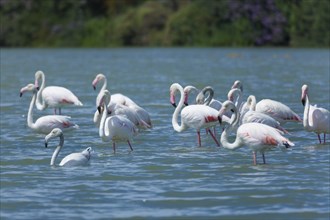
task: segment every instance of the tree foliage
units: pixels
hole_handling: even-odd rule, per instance
[[[5,47],[106,47],[129,46],[283,46],[306,47],[329,47],[330,41],[329,31],[330,13],[330,2],[326,0],[192,0],[0,0],[0,19],[1,25],[0,46]]]

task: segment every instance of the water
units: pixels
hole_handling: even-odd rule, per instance
[[[319,145],[315,134],[304,131],[301,124],[288,123],[284,126],[290,133],[289,138],[297,146],[287,151],[274,150],[266,154],[268,164],[252,166],[252,153],[245,148],[234,151],[217,148],[210,136],[202,136],[202,148],[197,147],[196,131],[190,130],[180,133],[174,131],[171,124],[171,116],[174,110],[169,103],[169,87],[174,81],[185,85],[192,84],[199,88],[209,85],[214,86],[216,99],[224,100],[227,92],[234,81],[238,79],[244,83],[244,99],[250,94],[255,94],[257,99],[270,98],[278,100],[288,105],[302,117],[303,109],[300,99],[301,87],[305,82],[309,85],[311,102],[329,109],[329,50],[308,49],[176,49],[136,49],[1,49],[1,189],[1,219],[66,219],[163,218],[174,218],[185,217],[191,219],[329,219],[329,169],[329,144]],[[71,168],[49,166],[50,158],[58,140],[51,141],[48,148],[44,148],[44,136],[33,132],[26,126],[26,115],[31,97],[29,93],[19,99],[19,88],[34,82],[34,73],[39,69],[45,72],[47,85],[62,85],[72,90],[85,105],[80,108],[70,107],[62,110],[63,114],[70,115],[80,126],[80,130],[65,134],[65,144],[59,156],[59,160],[69,153],[81,151],[91,145],[96,152],[90,166]],[[108,89],[113,93],[120,92],[132,98],[151,114],[154,126],[153,130],[141,132],[134,140],[132,153],[125,143],[120,143],[114,156],[110,143],[103,143],[98,135],[98,131],[92,122],[97,92],[92,89],[91,82],[99,71],[108,76]],[[53,110],[49,109],[45,111],[34,111],[34,119],[47,114],[52,114]]]

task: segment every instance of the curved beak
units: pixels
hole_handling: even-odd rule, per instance
[[[96,90],[96,86],[94,85],[93,84],[93,89]]]
[[[100,106],[98,106],[97,109],[99,113],[100,115],[102,111],[102,107]]]
[[[45,143],[45,148],[49,147],[48,146],[48,143],[46,141]]]
[[[222,123],[222,117],[220,116],[218,116],[218,120],[221,125]]]
[[[23,95],[22,91],[21,93],[20,91],[20,97],[24,96]]]

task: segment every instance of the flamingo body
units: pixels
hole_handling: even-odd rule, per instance
[[[34,107],[36,101],[37,91],[36,87],[32,84],[28,84],[28,85],[24,87],[20,90],[20,94],[21,96],[26,92],[32,92],[33,94],[32,98],[28,112],[27,123],[30,128],[39,133],[47,134],[53,130],[55,128],[59,128],[63,130],[63,131],[67,131],[79,128],[79,126],[71,121],[71,117],[67,116],[59,115],[51,115],[43,116],[39,118],[34,122],[33,121],[33,105]]]
[[[35,75],[35,85],[37,89],[39,86],[39,79],[43,80],[42,81],[40,88],[40,89],[37,94],[37,100],[36,105],[37,109],[42,110],[43,110],[48,107],[56,109],[55,110],[55,115],[57,107],[59,110],[59,114],[61,114],[61,108],[68,105],[72,105],[81,106],[83,105],[76,95],[75,95],[68,89],[63,87],[57,86],[49,86],[45,87],[45,76],[43,72],[41,71],[37,71]]]
[[[62,159],[59,165],[60,166],[78,166],[85,165],[89,164],[91,157],[92,152],[92,148],[90,147],[89,147],[84,150],[84,151],[77,153],[73,153],[68,155]],[[49,140],[53,138],[59,137],[60,139],[59,145],[56,148],[52,156],[50,164],[51,166],[55,165],[55,162],[64,144],[64,136],[62,130],[58,128],[54,128],[45,138],[45,147],[49,146],[48,145]]]
[[[267,125],[253,122],[240,125],[236,132],[236,138],[233,143],[229,143],[228,138],[229,133],[232,129],[239,121],[239,117],[237,109],[233,102],[229,101],[225,101],[223,105],[219,112],[220,120],[226,111],[234,111],[232,118],[230,126],[226,127],[221,136],[220,140],[223,147],[229,149],[234,150],[244,146],[248,146],[253,152],[253,161],[255,166],[257,163],[256,156],[257,152],[262,153],[263,157],[263,162],[266,163],[264,154],[266,150],[267,151],[272,149],[277,146],[287,148],[295,145],[286,138],[282,136],[280,132],[276,129]]]
[[[281,125],[289,121],[300,122],[302,121],[300,117],[286,105],[280,102],[274,100],[268,99],[263,99],[256,104],[256,111],[259,112],[266,114],[272,117],[279,122],[280,122]]]
[[[328,109],[318,107],[315,105],[310,105],[308,93],[308,86],[303,84],[302,89],[302,102],[304,106],[303,127],[304,125],[305,130],[316,133],[318,137],[320,143],[322,143],[321,139],[320,134],[324,133],[324,144],[326,141],[325,139],[326,133],[330,134],[330,113]]]

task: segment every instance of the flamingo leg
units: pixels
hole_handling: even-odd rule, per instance
[[[253,151],[253,161],[254,165],[257,165],[257,162],[256,153],[257,152]]]
[[[116,142],[113,142],[113,150],[114,154],[116,150],[115,143]]]
[[[263,162],[265,165],[266,163],[265,154],[263,153],[262,152]]]
[[[199,147],[201,147],[201,142],[200,131],[197,131],[197,134]]]
[[[325,145],[326,141],[326,133],[324,133],[324,142],[323,142]]]
[[[220,145],[215,136],[209,128],[208,131],[217,145],[219,148],[220,146]]]
[[[131,145],[129,140],[127,140],[127,142],[131,150],[132,152],[133,150],[133,149]]]
[[[322,142],[320,135],[321,134],[317,134],[320,145]]]
[[[59,115],[61,115],[61,108],[59,108]]]
[[[54,108],[54,115],[56,115],[56,108]]]

